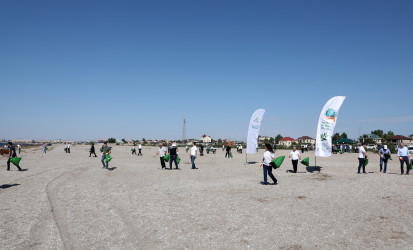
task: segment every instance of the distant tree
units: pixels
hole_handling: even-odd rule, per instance
[[[116,143],[116,139],[114,138],[110,138],[106,141],[108,141],[108,143]]]
[[[275,143],[278,144],[279,142],[283,137],[281,134],[278,134],[275,138]]]
[[[274,138],[270,137],[269,142],[270,144],[274,144]]]
[[[146,145],[147,143],[146,139],[144,138],[142,138],[142,145]]]
[[[375,130],[370,132],[372,133],[370,134],[374,134],[382,138],[384,138],[384,135],[383,130]]]
[[[364,141],[364,143],[369,144],[376,144],[374,140],[371,138],[365,138]]]
[[[348,135],[344,132],[343,132],[340,137],[341,138],[348,138]]]
[[[126,139],[124,138],[120,140],[124,143],[127,143]]]
[[[394,132],[392,131],[388,131],[387,133],[383,135],[383,137],[386,141],[389,137],[390,138],[394,136]]]
[[[340,139],[340,134],[339,133],[335,133],[332,137],[332,141],[335,141]]]
[[[220,139],[218,139],[218,143],[221,144],[222,142],[222,140]]]

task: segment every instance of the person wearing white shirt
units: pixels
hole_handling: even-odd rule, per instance
[[[70,148],[71,144],[69,143],[68,142],[67,149],[67,153],[70,153]]]
[[[142,144],[140,143],[139,143],[138,148],[139,151],[138,156],[143,154],[141,152],[142,148]]]
[[[264,181],[264,185],[268,185],[267,178],[267,173],[273,181],[273,185],[277,185],[277,180],[272,173],[272,167],[270,163],[274,158],[274,152],[270,144],[265,144],[265,151],[263,157],[263,165]]]
[[[301,156],[299,151],[296,150],[296,147],[293,147],[293,149],[290,153],[289,157],[292,161],[293,167],[293,172],[296,173],[297,173],[298,160],[301,160]]]
[[[157,153],[156,152],[155,156],[158,155],[160,156],[160,160],[162,168],[162,169],[166,169],[166,167],[164,157],[166,155],[167,149],[163,147],[163,145],[161,142],[159,145],[159,149]]]
[[[67,143],[65,143],[65,147],[64,150],[66,154],[67,152]]]
[[[196,143],[194,142],[192,142],[191,152],[190,159],[191,159],[192,169],[197,169],[195,165],[195,160],[197,156],[198,148],[197,150]]]
[[[365,160],[368,158],[367,155],[365,148],[366,143],[363,143],[358,149],[358,157],[359,163],[358,170],[358,174],[360,174],[361,167],[363,167],[363,173],[366,174],[365,169]]]
[[[405,174],[404,173],[404,163],[406,163],[406,175],[409,175],[410,170],[409,165],[409,158],[410,154],[407,147],[405,147],[404,143],[401,143],[399,148],[398,151],[398,156],[400,160],[401,168],[401,175]]]
[[[242,155],[243,146],[241,144],[239,147],[239,151]]]

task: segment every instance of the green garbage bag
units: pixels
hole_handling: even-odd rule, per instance
[[[181,159],[180,160],[179,155],[177,155],[177,161],[176,159],[177,163],[178,164],[179,164]]]
[[[108,153],[105,158],[105,162],[107,163],[111,161],[112,159],[112,158]]]
[[[411,159],[410,162],[410,169],[413,170],[413,159]]]
[[[368,164],[368,159],[365,160],[365,165],[363,166],[367,166]]]
[[[14,158],[10,158],[10,162],[14,164],[15,166],[19,167],[19,163],[22,158],[20,157],[12,157]]]
[[[275,163],[275,168],[279,168],[283,162],[285,158],[285,156],[280,156],[271,161]]]
[[[170,156],[171,155],[167,154],[164,156],[164,159],[167,163],[169,160]]]
[[[343,154],[343,151],[340,150],[340,154]]]
[[[132,153],[134,151],[136,150],[133,148],[131,148]]]
[[[301,161],[302,164],[308,167],[309,165],[309,157],[306,158]]]
[[[232,152],[231,154],[230,152],[230,157],[233,158]]]

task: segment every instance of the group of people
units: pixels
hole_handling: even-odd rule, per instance
[[[354,147],[350,144],[346,145],[348,144],[334,144],[332,147],[332,153],[335,154],[340,153],[344,153],[349,152],[347,153],[352,153],[352,148]]]
[[[132,150],[131,148],[132,155],[134,154],[140,156],[142,156],[142,145],[140,142],[138,145],[138,155],[136,152],[136,148],[135,146],[137,145],[133,145]]]
[[[175,164],[175,169],[179,169],[178,164],[178,152],[178,148],[176,144],[172,142],[169,142],[167,148],[164,147],[162,143],[159,144],[159,148],[154,157],[159,156],[162,169],[166,169],[165,158],[166,155],[169,154],[169,169],[172,170],[172,166],[174,162]],[[197,168],[195,164],[195,160],[198,156],[198,149],[195,142],[193,142],[191,147],[190,150],[190,158],[192,167],[190,168],[194,169],[198,169]],[[188,146],[186,152],[188,152],[189,148]]]
[[[404,143],[401,143],[398,149],[397,154],[398,157],[400,161],[401,176],[405,173],[404,168],[404,164],[406,164],[406,175],[409,175],[410,171],[410,162],[409,164],[410,153]],[[387,171],[387,164],[389,159],[391,159],[391,152],[388,148],[387,145],[382,145],[384,146],[379,148],[378,154],[380,158],[380,172],[386,173]],[[368,161],[368,155],[366,149],[366,145],[364,142],[362,145],[358,147],[358,161],[359,159],[358,173],[360,173],[362,167],[363,171],[363,175],[368,173],[365,171],[366,161],[367,159]]]

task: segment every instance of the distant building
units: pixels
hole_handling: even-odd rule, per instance
[[[359,141],[361,142],[365,142],[363,141],[367,139],[371,139],[377,144],[381,144],[382,142],[382,138],[374,134],[365,134],[361,136],[360,135]]]
[[[292,145],[293,142],[297,142],[296,140],[290,137],[285,137],[279,140],[279,145],[287,146],[287,147]]]
[[[404,143],[405,144],[409,144],[413,143],[413,138],[408,137],[400,135],[396,135],[387,139],[388,140],[396,144]]]
[[[204,143],[211,143],[212,142],[212,138],[211,137],[206,135],[205,133],[200,139],[200,141],[202,141]]]
[[[298,143],[307,144],[315,144],[315,139],[312,138],[308,136],[301,136],[303,137],[299,137],[297,140]]]
[[[259,143],[263,143],[266,139],[268,141],[272,138],[269,136],[259,136],[258,141]]]

